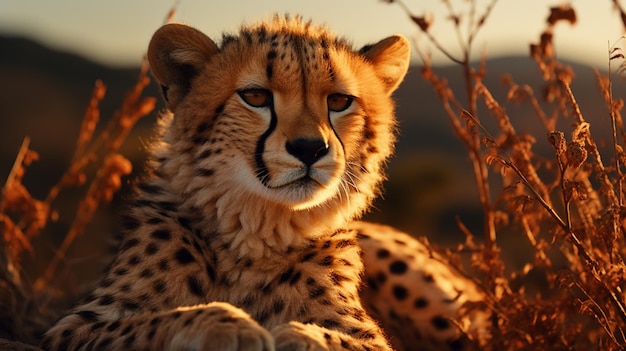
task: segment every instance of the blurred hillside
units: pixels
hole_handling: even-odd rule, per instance
[[[36,196],[44,196],[46,190],[56,182],[69,163],[82,117],[96,79],[101,79],[107,86],[107,94],[101,107],[101,127],[121,103],[123,95],[134,84],[139,68],[115,69],[94,63],[72,54],[56,51],[27,39],[0,36],[0,45],[3,53],[0,57],[0,178],[4,179],[8,173],[22,140],[27,135],[31,137],[31,148],[40,153],[40,160],[28,169],[24,182]],[[416,234],[429,236],[435,241],[459,240],[454,217],[459,216],[469,228],[479,233],[482,220],[468,158],[462,144],[454,136],[432,87],[420,78],[420,67],[414,66],[397,93],[400,136],[396,155],[389,165],[390,179],[386,184],[384,199],[378,201],[368,218],[392,224]],[[485,83],[499,101],[505,101],[506,89],[500,82],[501,75],[507,71],[518,84],[528,84],[534,89],[536,95],[541,96],[541,79],[533,61],[525,57],[489,59]],[[609,121],[602,97],[596,86],[593,68],[572,63],[576,77],[573,88],[582,110],[593,126],[595,136],[608,136]],[[144,146],[150,135],[159,108],[149,117],[142,120],[123,148],[124,154],[132,160],[135,170],[140,170],[145,152]],[[507,110],[519,132],[527,131],[534,135],[546,135],[539,122],[528,106],[508,105]],[[450,66],[434,68],[441,77],[447,77],[454,92],[462,91],[461,68]],[[108,215],[117,211],[114,206],[91,230],[115,230],[115,221]],[[537,140],[537,152],[546,157],[552,157],[546,140]],[[615,96],[624,97],[624,85],[618,82],[615,91]],[[158,96],[157,84],[152,84],[147,93]],[[56,225],[63,229],[65,217],[61,208],[59,221]],[[479,117],[489,126],[490,116],[483,112]],[[568,134],[570,129],[565,125],[560,128]]]

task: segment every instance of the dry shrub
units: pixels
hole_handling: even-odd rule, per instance
[[[58,268],[66,259],[67,251],[76,238],[83,234],[99,206],[110,201],[113,195],[122,186],[121,178],[132,171],[131,163],[118,152],[127,135],[139,119],[153,111],[157,98],[143,96],[143,90],[149,83],[147,63],[144,63],[135,86],[126,95],[121,107],[108,122],[107,126],[98,134],[93,135],[100,118],[99,103],[105,97],[106,87],[101,81],[97,81],[84,116],[71,164],[59,181],[48,192],[44,199],[36,199],[21,182],[28,165],[37,160],[38,154],[29,148],[29,138],[25,139],[3,188],[0,200],[0,231],[3,235],[0,244],[0,307],[4,312],[0,318],[0,338],[36,344],[41,333],[58,317],[60,301],[80,292],[72,290],[69,286],[57,286]],[[23,278],[22,259],[38,259],[31,245],[31,238],[47,234],[47,224],[58,217],[55,207],[55,201],[64,190],[71,187],[82,187],[86,189],[78,205],[71,225],[60,247],[33,284]]]
[[[626,287],[626,216],[624,178],[626,134],[621,114],[623,101],[612,96],[612,76],[596,72],[598,87],[605,97],[607,110],[594,112],[609,114],[612,125],[612,155],[602,155],[570,87],[574,74],[571,68],[557,59],[553,45],[553,28],[559,22],[576,23],[576,13],[570,5],[563,5],[551,8],[538,43],[530,46],[530,53],[543,79],[542,96],[537,97],[531,87],[518,84],[506,76],[507,101],[530,104],[546,134],[534,135],[517,132],[501,102],[496,100],[482,80],[486,72],[485,57],[474,67],[470,60],[472,42],[489,16],[496,1],[491,1],[481,13],[475,0],[464,2],[469,15],[459,16],[452,1],[445,1],[454,30],[459,34],[462,50],[462,57],[454,57],[429,31],[433,18],[413,15],[401,1],[387,0],[401,5],[434,47],[463,69],[466,91],[452,91],[445,78],[437,75],[426,54],[419,52],[423,62],[422,77],[434,86],[454,132],[465,145],[470,157],[484,215],[484,232],[481,241],[459,221],[459,226],[468,239],[455,251],[449,250],[450,262],[462,262],[459,256],[469,251],[470,273],[485,292],[485,302],[464,305],[463,314],[479,309],[490,309],[492,317],[483,333],[466,332],[478,350],[558,350],[621,350],[626,348],[626,304],[624,291]],[[504,258],[513,253],[504,251],[498,243],[520,234],[532,248],[525,265],[520,269],[510,268]],[[538,138],[547,138],[555,153],[548,159],[535,153],[533,149]],[[609,48],[608,61],[617,62],[625,57],[619,47]],[[543,283],[539,290],[531,286],[531,275],[540,276]],[[489,118],[496,119],[496,131],[488,131],[483,121]],[[557,130],[557,122],[563,118],[572,126],[571,130]],[[617,0],[612,0],[626,27],[626,16]],[[465,103],[456,98],[464,94],[468,98]],[[479,116],[479,106],[489,112]],[[616,71],[623,75],[623,63]]]

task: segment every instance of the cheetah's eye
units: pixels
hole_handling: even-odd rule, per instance
[[[271,92],[265,89],[259,88],[248,88],[250,89],[245,89],[238,91],[239,96],[250,106],[259,108],[262,107],[268,107],[272,100],[272,96]]]
[[[344,94],[336,93],[328,96],[327,100],[328,110],[336,112],[341,112],[345,110],[350,107],[355,97]]]

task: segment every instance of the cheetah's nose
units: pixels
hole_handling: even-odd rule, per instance
[[[301,161],[307,166],[310,166],[316,162],[328,153],[329,146],[324,140],[318,139],[313,139],[299,138],[292,141],[288,141],[286,144],[286,150]]]

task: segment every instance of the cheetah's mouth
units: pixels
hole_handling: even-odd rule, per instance
[[[300,210],[317,206],[326,201],[337,193],[337,185],[340,180],[335,178],[333,173],[328,172],[327,170],[314,167],[302,167],[276,175],[276,177],[269,179],[264,185],[270,192],[269,196],[272,198],[290,206],[294,210]]]
[[[278,181],[274,182],[270,181],[266,185],[269,189],[273,189],[275,190],[292,188],[295,189],[310,189],[314,187],[326,188],[327,186],[320,181],[311,176],[311,172],[306,170],[306,173],[298,178],[294,179]]]

